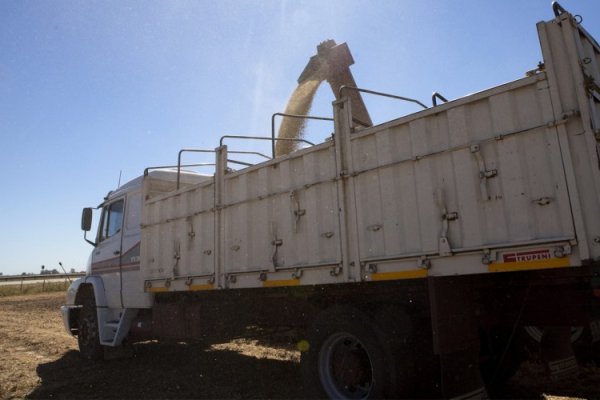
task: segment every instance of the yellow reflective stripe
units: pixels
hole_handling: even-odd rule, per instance
[[[375,273],[371,274],[371,280],[374,281],[397,280],[405,279],[424,278],[428,276],[428,271],[425,269],[418,269],[414,270],[402,271],[393,272],[389,272]]]
[[[488,266],[488,272],[498,272],[517,271],[539,269],[546,269],[555,268],[566,267],[570,265],[570,260],[567,257],[563,258],[556,258],[548,260],[540,260],[519,262],[499,263],[493,263]]]
[[[263,287],[273,287],[292,286],[298,286],[300,283],[299,279],[290,279],[288,280],[267,280],[263,282]]]
[[[190,285],[189,288],[190,291],[195,291],[210,290],[214,289],[214,284],[199,284],[195,285]]]
[[[151,287],[146,289],[148,290],[146,291],[155,293],[158,292],[167,292],[169,289],[165,287]]]

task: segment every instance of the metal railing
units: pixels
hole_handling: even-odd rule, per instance
[[[326,121],[334,121],[334,119],[329,117],[324,117],[305,115],[292,114],[286,113],[282,113],[278,112],[273,114],[271,118],[271,130],[272,152],[272,157],[275,158],[276,156],[276,140],[283,141],[290,141],[303,142],[311,145],[315,144],[306,140],[298,138],[275,138],[275,118],[278,116],[291,118],[298,119],[304,119]]]
[[[44,291],[48,283],[58,281],[71,282],[71,280],[85,276],[85,273],[71,273],[67,274],[61,273],[63,274],[47,274],[25,275],[0,276],[0,287],[5,286],[15,286],[19,285],[21,294],[24,290],[24,287],[28,285],[42,283],[42,291]]]
[[[418,100],[406,97],[394,95],[386,93],[355,87],[349,86],[344,86],[339,87],[339,97],[342,98],[344,90],[349,90],[364,93],[385,97],[411,102],[417,104],[425,109],[429,108],[427,106]]]

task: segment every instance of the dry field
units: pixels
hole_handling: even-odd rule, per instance
[[[151,342],[134,345],[134,357],[97,363],[80,361],[76,347],[76,341],[64,331],[58,309],[64,298],[63,293],[0,297],[0,399],[27,398],[53,399],[132,398],[303,398],[303,392],[299,375],[299,354],[289,340],[281,337],[238,340],[205,348],[181,344],[162,344]],[[600,398],[600,370],[591,366],[582,367],[580,375],[570,382],[553,383],[544,377],[542,366],[534,361],[528,361],[508,384],[501,398],[541,398],[545,397]]]

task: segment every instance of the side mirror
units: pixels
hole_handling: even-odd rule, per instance
[[[87,207],[89,208],[84,208],[82,212],[81,223],[81,229],[86,232],[90,231],[91,230],[92,220],[92,208]]]

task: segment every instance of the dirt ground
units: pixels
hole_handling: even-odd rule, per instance
[[[267,345],[263,336],[260,340],[242,339],[205,348],[192,345],[149,342],[134,345],[134,357],[102,362],[85,362],[78,357],[76,339],[69,336],[64,330],[58,309],[64,298],[64,293],[54,293],[0,298],[0,399],[31,398],[43,399],[148,398],[228,398],[304,398],[299,373],[299,355],[291,342],[280,337],[271,338]],[[544,377],[543,366],[535,361],[527,361],[508,384],[501,398],[577,398],[600,399],[600,370],[594,366],[583,366],[578,377],[566,382],[555,383]]]

